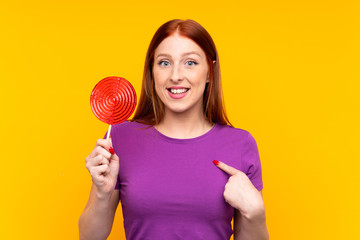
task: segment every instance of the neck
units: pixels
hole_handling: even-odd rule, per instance
[[[185,113],[176,113],[169,111],[165,111],[165,115],[163,120],[157,125],[155,127],[158,131],[167,136],[174,138],[185,139],[190,138],[194,138],[203,135],[211,129],[213,125],[209,123],[202,112],[195,113],[191,112]]]

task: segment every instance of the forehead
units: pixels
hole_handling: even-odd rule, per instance
[[[162,41],[156,49],[155,52],[155,57],[160,54],[165,54],[173,56],[180,56],[184,54],[184,53],[193,52],[197,53],[200,57],[205,57],[205,53],[198,44],[189,38],[180,35],[176,33],[174,34],[169,36]]]

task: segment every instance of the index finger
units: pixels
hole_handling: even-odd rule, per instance
[[[111,146],[111,142],[105,139],[98,139],[96,143],[96,146],[100,146],[106,149],[107,149]]]
[[[111,145],[107,140],[103,139],[98,139],[96,142],[94,149],[90,154],[91,157],[92,155],[92,157],[97,155],[96,152],[96,148],[99,146],[103,148],[108,151],[108,150]]]
[[[233,175],[234,175],[240,171],[222,162],[215,160],[212,162],[219,168],[225,172],[232,176]]]

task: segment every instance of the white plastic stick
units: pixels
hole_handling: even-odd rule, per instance
[[[110,135],[111,129],[112,124],[111,126],[110,124],[108,130],[106,140],[109,142]]]

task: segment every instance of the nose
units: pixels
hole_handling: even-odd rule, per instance
[[[181,69],[179,65],[180,64],[175,64],[173,68],[172,69],[171,76],[170,80],[173,82],[179,82],[183,80],[183,77]]]

